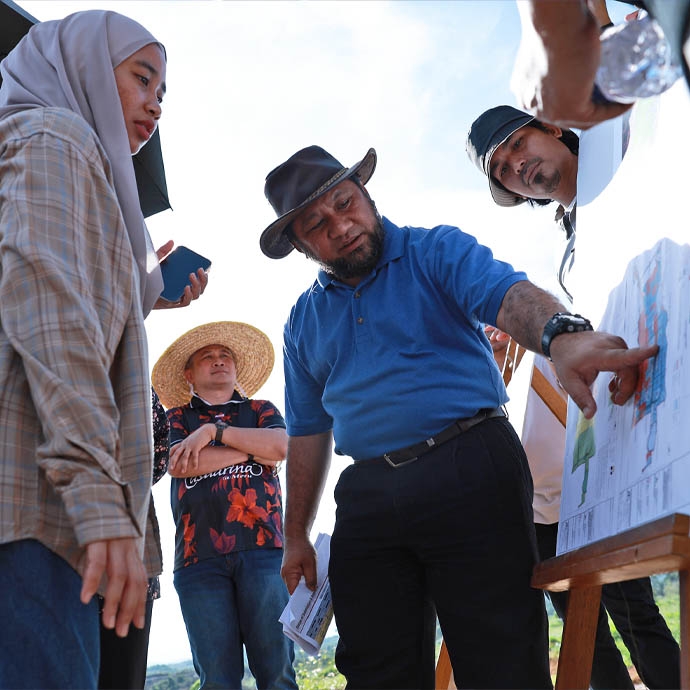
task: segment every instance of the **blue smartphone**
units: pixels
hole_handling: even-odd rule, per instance
[[[196,272],[200,267],[207,271],[211,265],[210,260],[184,246],[177,246],[160,264],[161,272],[163,277],[164,287],[160,296],[167,301],[176,302],[182,298],[186,286],[190,284],[189,275]]]

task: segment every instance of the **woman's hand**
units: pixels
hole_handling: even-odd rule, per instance
[[[181,298],[175,302],[171,302],[159,297],[152,309],[168,309],[186,307],[193,301],[199,298],[206,288],[208,281],[208,274],[203,268],[199,268],[195,273],[190,273],[189,278],[189,285],[187,285]],[[160,263],[171,251],[174,245],[174,241],[170,240],[155,252]]]

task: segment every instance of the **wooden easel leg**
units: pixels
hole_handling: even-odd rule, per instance
[[[581,690],[589,687],[592,665],[596,629],[601,596],[601,585],[591,587],[570,589],[568,603],[561,644],[555,688],[559,690]]]
[[[681,688],[690,688],[690,574],[688,570],[679,570],[680,620],[680,631],[681,635],[680,652],[680,661],[681,667],[680,672],[681,684]]]
[[[436,690],[448,690],[455,687],[454,683],[452,683],[452,667],[446,645],[445,640],[442,643],[436,668],[435,679],[435,684]]]

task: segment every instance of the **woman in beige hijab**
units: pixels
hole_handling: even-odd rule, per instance
[[[12,623],[0,652],[0,687],[96,688],[99,662],[99,620],[95,591],[104,595],[103,624],[124,637],[131,623],[142,628],[148,576],[160,571],[160,558],[143,558],[152,473],[151,408],[144,316],[155,304],[162,286],[158,262],[141,215],[131,156],[148,140],[159,120],[165,87],[166,52],[161,44],[138,23],[114,12],[89,11],[34,26],[1,64],[0,113],[0,381],[0,570],[3,574],[0,618]]]

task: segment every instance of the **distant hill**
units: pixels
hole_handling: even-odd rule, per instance
[[[193,685],[198,684],[198,677],[194,668],[191,660],[172,664],[150,666],[147,670],[147,674],[145,686],[145,690],[189,690]]]
[[[324,640],[321,651],[318,657],[310,657],[300,649],[296,649],[295,656],[295,667],[298,685],[301,690],[342,690],[345,686],[345,678],[336,670],[334,660],[335,650],[338,640],[338,636],[330,636]],[[189,690],[193,687],[197,689],[199,680],[191,660],[172,664],[149,666],[144,690]],[[245,658],[245,666],[246,670],[242,685],[243,690],[255,690],[256,686],[250,673]]]

